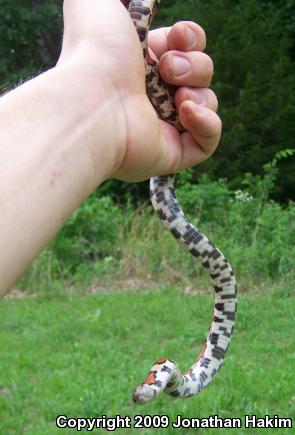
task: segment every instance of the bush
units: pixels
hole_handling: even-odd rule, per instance
[[[187,285],[204,285],[203,277],[207,277],[207,271],[195,262],[195,259],[178,246],[175,240],[154,214],[150,205],[144,204],[133,212],[130,206],[120,207],[108,196],[98,197],[93,193],[70,218],[48,248],[35,263],[26,275],[26,285],[44,281],[48,284],[62,279],[83,282],[88,285],[95,277],[112,284],[118,279],[139,278],[146,281],[151,280],[168,284],[181,281]],[[225,180],[212,181],[206,176],[201,177],[198,184],[191,184],[191,171],[187,171],[179,175],[177,192],[178,198],[185,212],[192,222],[216,244],[228,258],[236,271],[239,282],[245,287],[251,287],[265,281],[282,282],[288,287],[294,282],[295,244],[295,208],[293,202],[285,207],[267,198],[276,182],[278,160],[291,156],[292,152],[287,150],[276,155],[272,162],[264,166],[264,175],[257,177],[247,173],[242,184],[247,187],[233,192]]]
[[[125,213],[107,196],[99,198],[93,194],[74,212],[52,243],[51,248],[60,262],[71,272],[74,272],[81,262],[93,262],[101,260],[106,257],[119,255],[116,248],[118,236],[120,229],[127,217],[128,212]]]

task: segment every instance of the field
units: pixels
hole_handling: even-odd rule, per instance
[[[76,432],[75,429],[59,429],[54,425],[57,415],[65,415],[69,417],[83,417],[151,415],[168,415],[171,423],[177,416],[201,418],[217,415],[224,418],[239,417],[243,420],[245,415],[290,417],[295,422],[295,346],[294,323],[295,297],[280,297],[273,291],[261,294],[240,295],[236,330],[223,368],[213,383],[198,396],[184,400],[171,398],[164,395],[148,405],[134,405],[131,399],[133,389],[144,377],[154,359],[163,355],[175,359],[183,371],[191,364],[198,353],[205,337],[210,320],[212,307],[212,294],[183,294],[175,287],[130,292],[114,291],[91,295],[62,293],[15,299],[5,299],[0,302],[0,339],[1,347],[0,370],[0,433],[38,435]],[[215,434],[220,429],[173,429],[171,425],[166,429],[128,429],[115,432],[130,433],[182,433]],[[228,434],[262,433],[261,429],[246,429],[243,424],[241,429],[223,429]],[[290,434],[290,429],[266,429],[263,433]]]
[[[283,205],[268,198],[276,179],[276,162],[287,154],[279,153],[273,161],[264,167],[264,177],[246,177],[244,183],[249,188],[233,192],[225,180],[211,181],[205,176],[196,184],[191,181],[191,172],[179,174],[179,199],[192,221],[214,241],[228,257],[237,275],[239,295],[238,315],[235,332],[224,366],[212,384],[198,396],[186,400],[174,399],[165,395],[144,406],[135,405],[131,398],[135,386],[143,380],[155,359],[161,357],[174,358],[185,371],[198,355],[210,324],[213,302],[206,271],[182,250],[146,204],[136,209],[131,203],[117,204],[110,196],[94,194],[71,216],[60,232],[16,285],[9,297],[0,301],[0,434],[46,435],[76,432],[74,428],[58,429],[54,422],[59,414],[70,418],[131,417],[133,424],[135,415],[168,417],[170,425],[165,428],[129,428],[115,431],[130,434],[160,434],[181,433],[216,434],[219,428],[173,428],[178,414],[184,418],[208,418],[215,415],[221,418],[241,418],[241,428],[223,429],[226,434],[261,434],[263,429],[245,428],[245,416],[292,418],[295,425],[295,336],[294,332],[295,304],[294,282],[295,276],[295,209],[293,201]],[[269,434],[290,434],[293,429],[267,427],[263,432]],[[150,417],[145,418],[146,427],[150,422]]]

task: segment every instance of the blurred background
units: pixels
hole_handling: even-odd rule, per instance
[[[168,26],[179,20],[192,20],[200,24],[207,32],[207,53],[214,59],[215,71],[212,87],[219,99],[219,114],[223,122],[223,134],[219,148],[207,162],[177,175],[176,192],[186,214],[225,254],[236,271],[240,300],[236,338],[222,374],[202,397],[179,403],[162,397],[154,406],[141,408],[142,412],[198,417],[216,413],[228,417],[250,413],[295,416],[294,377],[295,348],[294,333],[295,221],[295,0],[162,0],[153,26]],[[188,368],[205,336],[212,309],[207,293],[212,294],[206,272],[183,252],[155,216],[149,201],[149,183],[130,184],[109,180],[97,189],[68,220],[62,229],[14,287],[0,307],[2,349],[0,363],[0,408],[2,433],[55,433],[52,425],[56,414],[63,412],[92,417],[106,413],[115,414],[136,412],[125,398],[144,374],[155,356],[176,356]],[[0,0],[0,93],[4,93],[26,80],[54,67],[62,47],[62,0]],[[136,374],[132,358],[140,360]]]

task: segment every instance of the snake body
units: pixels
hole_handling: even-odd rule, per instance
[[[175,397],[189,397],[197,394],[210,383],[221,367],[232,336],[235,322],[237,303],[237,290],[235,277],[230,264],[218,248],[187,219],[176,198],[174,187],[174,175],[154,177],[150,178],[150,195],[153,206],[157,214],[179,243],[185,247],[207,270],[212,279],[215,292],[215,300],[214,311],[211,326],[207,338],[197,359],[188,371],[182,375],[175,361],[165,358],[160,358],[153,365],[144,382],[137,387],[133,395],[133,400],[142,404],[151,400],[163,391]],[[159,117],[175,126],[181,133],[182,129],[175,106],[173,89],[164,82],[159,75],[157,63],[148,54],[147,38],[151,23],[160,0],[132,0],[123,2],[127,7],[136,28],[142,47],[145,65],[147,94]]]

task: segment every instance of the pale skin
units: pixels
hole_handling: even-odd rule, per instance
[[[193,22],[179,22],[171,28],[163,28],[150,32],[149,45],[153,53],[160,61],[160,71],[164,80],[177,86],[176,103],[185,132],[180,135],[173,127],[158,119],[145,93],[145,80],[141,48],[135,30],[127,12],[119,0],[88,0],[86,9],[84,0],[65,0],[64,5],[65,28],[61,55],[56,67],[42,74],[3,96],[0,101],[0,208],[0,293],[4,294],[57,232],[68,217],[95,188],[105,180],[112,178],[134,182],[146,179],[152,176],[168,174],[200,163],[209,157],[217,147],[221,133],[221,121],[217,114],[217,97],[208,87],[212,78],[213,66],[211,59],[203,51],[206,45],[205,34],[202,28]],[[182,66],[181,74],[177,74],[176,64],[179,57],[188,61],[188,71]]]

